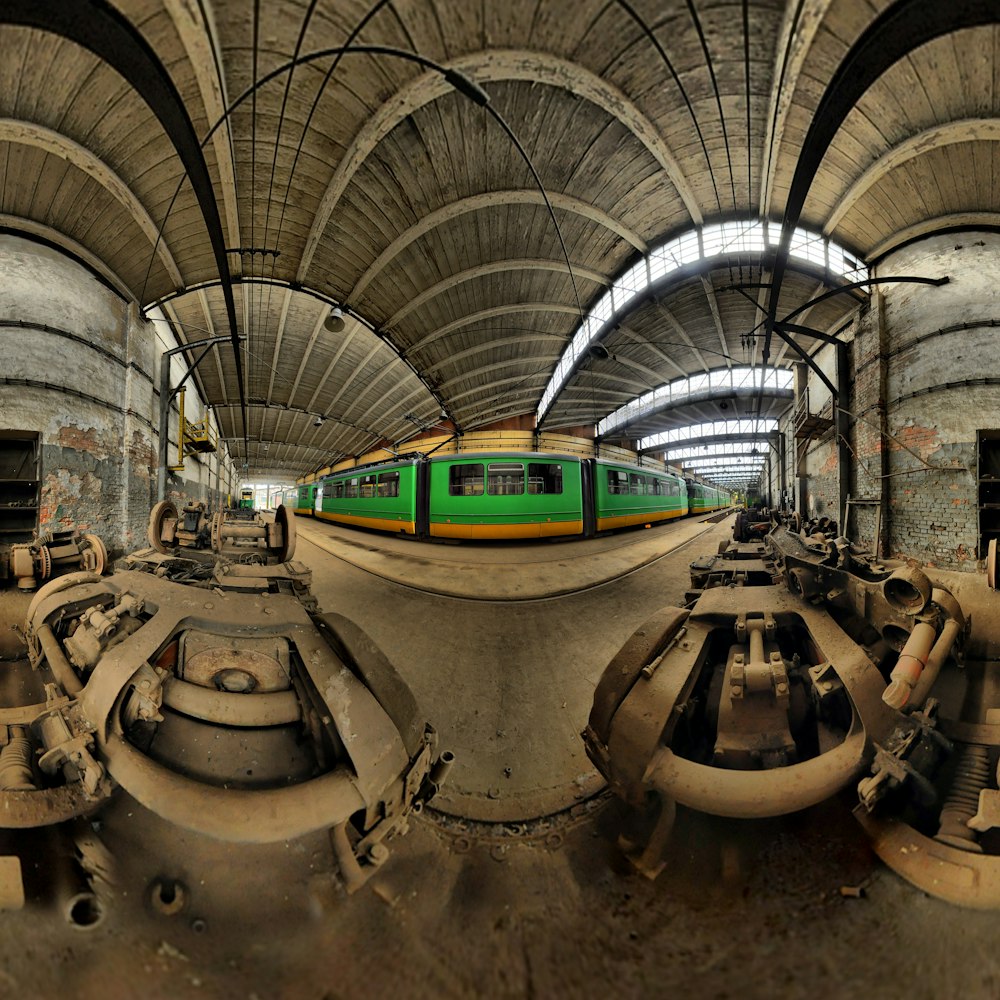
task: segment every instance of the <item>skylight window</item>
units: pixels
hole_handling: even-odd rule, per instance
[[[575,332],[543,393],[536,415],[539,422],[543,420],[557,396],[590,346],[600,338],[613,318],[626,312],[650,287],[686,265],[708,258],[733,254],[759,254],[780,244],[781,226],[761,220],[745,220],[718,223],[685,232],[655,248],[624,271],[598,299]],[[867,270],[861,261],[821,235],[798,227],[792,235],[789,245],[790,256],[829,271],[837,280],[860,281],[867,277]],[[599,433],[606,433],[611,426],[621,426],[610,421],[613,414],[599,425]],[[677,396],[682,391],[679,386],[670,393]],[[697,391],[688,387],[687,394]]]

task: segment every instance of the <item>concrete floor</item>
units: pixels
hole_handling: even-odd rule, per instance
[[[655,610],[683,599],[689,560],[716,549],[731,521],[614,582],[550,600],[472,601],[418,592],[413,578],[398,584],[328,554],[308,537],[332,547],[336,529],[306,525],[297,556],[314,567],[314,590],[325,608],[351,616],[373,636],[411,685],[423,710],[459,758],[450,786],[393,846],[393,858],[365,889],[348,899],[336,885],[324,837],[237,851],[171,828],[122,795],[102,814],[99,835],[119,863],[104,922],[89,932],[70,930],[38,890],[51,864],[51,834],[7,838],[2,848],[23,853],[33,901],[24,911],[0,915],[0,997],[224,997],[329,1000],[388,995],[407,997],[646,997],[682,992],[704,997],[997,997],[1000,990],[995,914],[964,911],[922,896],[879,864],[850,814],[851,794],[782,820],[737,823],[680,811],[667,869],[653,884],[629,871],[614,846],[620,819],[615,803],[599,793],[578,736],[589,711],[594,682],[623,641]],[[145,889],[156,875],[180,879],[189,889],[189,905],[174,918],[153,914]],[[617,538],[609,548],[670,544],[672,525]],[[531,552],[533,561],[590,559],[566,543]],[[413,558],[468,563],[467,550],[412,548]],[[865,886],[866,898],[843,898],[841,885]],[[511,566],[512,548],[494,550]]]

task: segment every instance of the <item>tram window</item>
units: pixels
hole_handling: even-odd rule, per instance
[[[360,491],[359,496],[366,499],[375,497],[377,475],[367,475],[360,478]]]
[[[345,482],[342,480],[333,482],[328,488],[328,495],[334,499],[340,499],[344,498],[345,492]]]
[[[347,498],[358,498],[359,492],[359,482],[357,478],[353,478],[345,481],[345,491],[344,496]]]
[[[449,470],[449,496],[478,496],[484,493],[484,467],[481,463],[474,464],[452,465]]]
[[[528,494],[544,494],[549,495],[563,493],[563,467],[559,464],[528,463]]]
[[[643,476],[635,474],[629,474],[629,491],[631,495],[646,495],[648,491],[648,480]]]
[[[607,473],[608,493],[612,495],[620,495],[629,493],[628,482],[628,477],[626,473],[617,470],[609,469]]]
[[[380,475],[378,481],[378,497],[399,497],[399,482],[400,476],[398,472],[388,472]]]
[[[519,495],[524,493],[524,466],[519,463],[491,463],[488,467],[487,492],[491,495]]]

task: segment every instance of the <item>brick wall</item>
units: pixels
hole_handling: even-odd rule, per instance
[[[976,557],[979,534],[976,487],[976,430],[1000,428],[1000,354],[996,347],[1000,324],[1000,234],[965,233],[933,236],[895,252],[880,263],[876,274],[950,278],[947,285],[888,284],[881,286],[841,338],[850,343],[850,451],[849,493],[856,498],[884,499],[882,533],[885,553],[894,557],[910,557],[945,568],[977,571],[983,567]],[[810,444],[804,465],[809,512],[835,514],[837,491],[836,439],[832,433]],[[849,536],[870,545],[874,541],[875,507],[856,507],[852,513]],[[822,384],[810,373],[810,393]]]
[[[41,476],[39,530],[76,529],[98,533],[114,557],[144,544],[150,506],[154,499],[158,410],[157,375],[160,353],[175,344],[167,326],[142,320],[137,310],[83,267],[49,247],[12,235],[0,236],[0,428],[36,432],[40,435]],[[171,497],[209,499],[214,484],[215,456],[189,458],[182,473],[170,480]],[[205,409],[196,392],[187,392],[188,417],[199,420]],[[173,446],[176,450],[177,412],[171,422]]]
[[[975,571],[982,566],[977,562],[978,522],[975,469],[976,429],[1000,427],[1000,385],[970,384],[973,380],[1000,380],[1000,354],[996,346],[1000,323],[1000,236],[986,232],[936,235],[893,253],[879,264],[878,273],[950,278],[943,287],[909,284],[885,285],[885,355],[888,440],[883,443],[887,451],[890,555],[908,554],[943,567]]]

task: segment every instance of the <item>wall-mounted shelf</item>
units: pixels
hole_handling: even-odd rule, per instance
[[[979,529],[978,558],[986,559],[989,543],[993,539],[1000,539],[1000,430],[977,430],[977,498]]]
[[[39,445],[37,433],[24,431],[0,431],[0,534],[5,542],[31,541],[38,524],[39,496]]]

